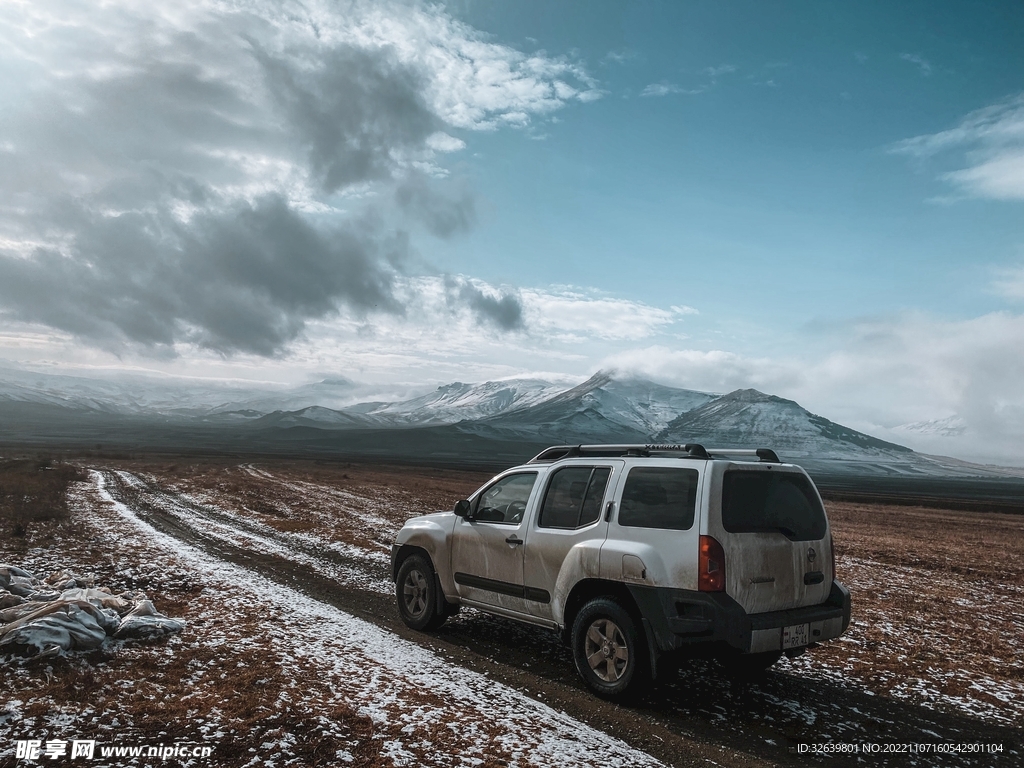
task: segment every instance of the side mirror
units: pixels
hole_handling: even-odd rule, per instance
[[[463,518],[468,518],[471,516],[472,506],[468,500],[460,500],[455,505],[453,511],[456,516]]]

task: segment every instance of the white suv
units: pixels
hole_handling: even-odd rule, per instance
[[[612,698],[635,692],[657,676],[659,667],[680,654],[709,653],[746,672],[766,669],[784,654],[797,655],[820,642],[840,636],[850,624],[850,592],[835,579],[834,555],[828,520],[815,485],[800,467],[782,463],[772,450],[707,450],[698,444],[560,446],[547,449],[526,464],[502,472],[451,511],[411,518],[398,534],[391,553],[399,612],[407,625],[418,630],[436,628],[462,605],[560,631],[572,649],[579,674],[594,692]]]

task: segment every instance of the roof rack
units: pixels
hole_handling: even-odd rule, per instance
[[[782,463],[776,452],[772,449],[765,448],[749,449],[711,448],[706,450],[713,456],[746,456],[757,457],[760,462],[777,463]]]
[[[681,458],[706,459],[731,456],[755,457],[761,462],[782,463],[774,450],[766,448],[750,449],[706,449],[703,445],[695,443],[685,444],[645,444],[569,445],[553,446],[545,449],[527,463],[547,463],[574,457],[626,457],[673,456]]]

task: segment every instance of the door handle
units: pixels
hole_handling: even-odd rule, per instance
[[[615,501],[609,501],[606,506],[606,513],[605,518],[606,522],[610,522],[612,517],[613,509],[614,511]]]
[[[508,537],[504,540],[511,546],[522,545],[524,541],[518,538],[513,535],[513,536]]]

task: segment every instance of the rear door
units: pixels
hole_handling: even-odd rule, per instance
[[[574,464],[553,468],[538,499],[538,513],[532,516],[525,547],[525,586],[531,612],[540,618],[553,619],[552,597],[559,593],[555,588],[561,574],[570,585],[583,578],[599,575],[600,547],[606,536],[608,524],[605,512],[624,462],[620,460],[599,459],[582,464]]]
[[[828,523],[820,497],[808,476],[796,467],[763,463],[713,462],[706,531],[723,545],[726,568],[726,592],[750,614],[761,613],[819,604],[827,600],[831,587],[830,543]]]
[[[699,533],[697,521],[697,503],[702,488],[704,462],[666,458],[662,459],[645,459],[641,462],[627,464],[615,491],[614,512],[601,558],[601,572],[606,578],[683,589],[696,589],[698,577],[697,557]]]

